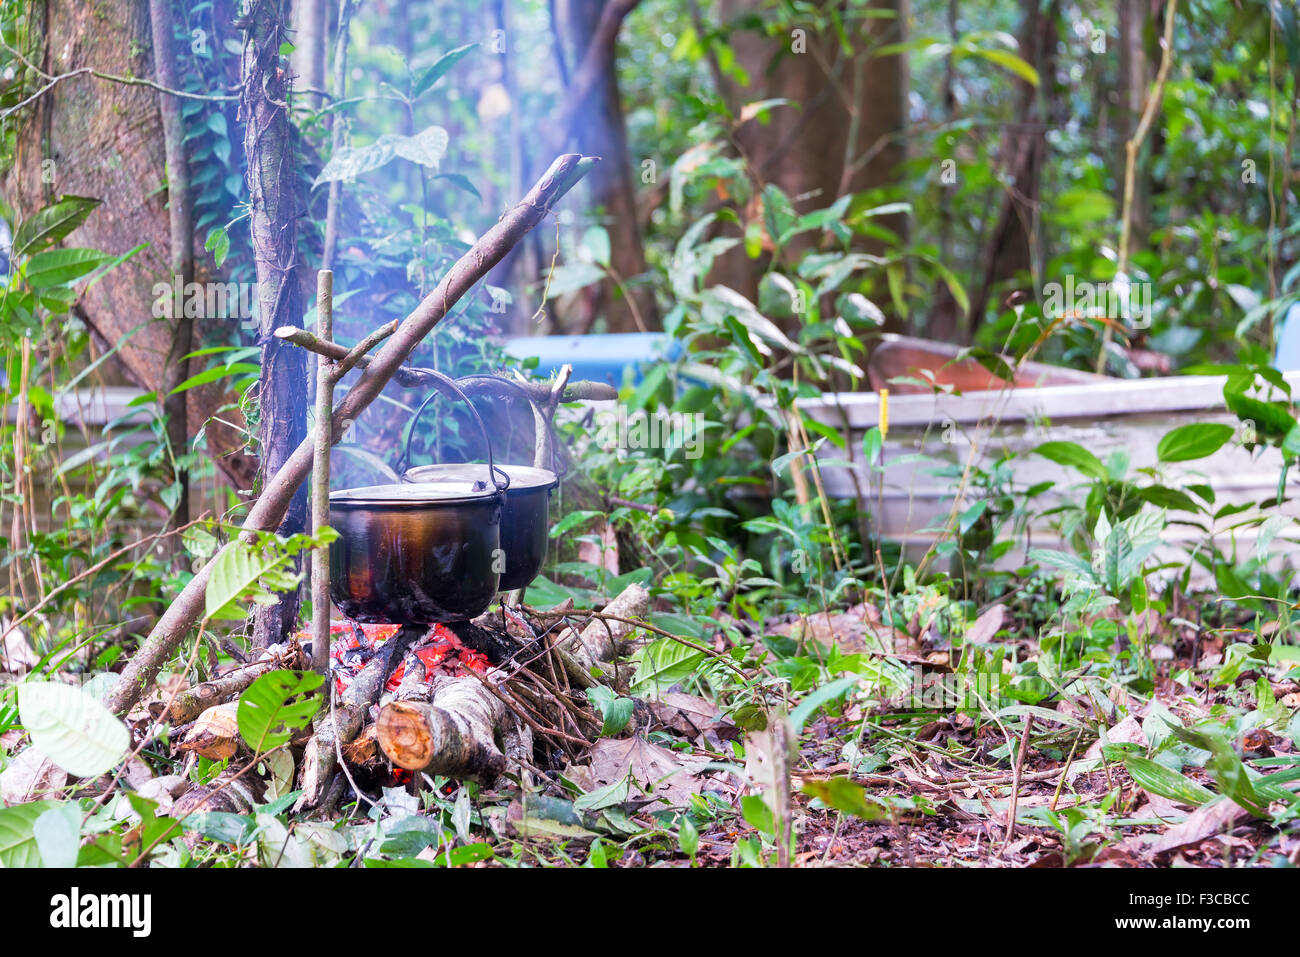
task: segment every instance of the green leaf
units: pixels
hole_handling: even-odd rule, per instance
[[[260,583],[263,576],[278,569],[288,561],[289,555],[269,548],[255,550],[244,541],[234,540],[215,557],[205,597],[205,615],[212,620],[241,620],[246,616],[239,603],[241,598],[250,597],[250,592]]]
[[[312,671],[276,670],[261,676],[241,694],[237,711],[237,722],[240,734],[248,746],[258,753],[287,743],[294,732],[304,728],[321,706],[321,698],[306,696],[324,683],[324,677]]]
[[[880,820],[888,818],[888,809],[868,795],[865,789],[846,777],[834,777],[824,780],[810,780],[805,782],[802,789],[803,793],[819,799],[827,806],[866,820]]]
[[[1123,525],[1116,525],[1110,532],[1103,547],[1103,578],[1110,595],[1119,596],[1127,584],[1132,553],[1132,543],[1127,530]]]
[[[1184,743],[1211,753],[1206,768],[1222,793],[1255,816],[1264,819],[1270,818],[1266,807],[1257,794],[1244,764],[1231,745],[1218,731],[1204,731],[1186,728],[1171,722],[1167,722],[1171,734]]]
[[[230,248],[230,240],[225,227],[214,227],[208,234],[204,249],[213,252],[215,266],[220,268],[226,259]]]
[[[1233,391],[1225,386],[1225,401],[1229,409],[1242,420],[1252,422],[1257,436],[1261,438],[1281,442],[1297,425],[1296,419],[1291,415],[1284,403],[1265,401]]]
[[[449,135],[443,127],[433,125],[410,137],[399,137],[394,140],[393,147],[397,156],[431,169],[437,169],[448,148],[449,142]]]
[[[170,395],[189,390],[198,386],[229,377],[255,374],[260,373],[260,365],[252,363],[235,363],[228,365],[216,366],[188,378],[168,393]]]
[[[458,62],[479,44],[475,42],[453,49],[444,54],[428,68],[424,72],[412,87],[412,99],[416,99],[432,87]]]
[[[637,663],[636,675],[630,690],[635,693],[667,687],[693,674],[704,657],[702,652],[668,638],[662,638],[637,650],[632,659]]]
[[[1158,444],[1157,453],[1159,460],[1163,462],[1182,462],[1207,457],[1224,445],[1233,435],[1234,429],[1226,424],[1195,423],[1176,428],[1165,434]]]
[[[54,804],[49,801],[40,801],[0,809],[0,868],[33,868],[42,866],[42,859],[34,831],[35,822]]]
[[[80,847],[82,813],[78,805],[72,802],[58,803],[42,813],[33,826],[33,834],[36,840],[44,866],[51,868],[70,868],[76,866]]]
[[[1090,478],[1103,480],[1109,477],[1105,467],[1094,454],[1076,443],[1064,441],[1052,441],[1041,444],[1032,451],[1060,465],[1074,468]]]
[[[635,703],[631,698],[621,697],[604,685],[597,685],[587,690],[587,696],[603,716],[602,736],[613,736],[619,734],[627,725],[633,714]]]
[[[113,258],[94,250],[86,249],[53,249],[34,255],[26,264],[23,271],[29,285],[36,290],[52,289],[66,285],[82,278]]]
[[[769,839],[774,839],[775,833],[774,817],[771,809],[762,795],[745,795],[741,798],[742,814],[744,820]]]
[[[57,202],[43,209],[17,226],[12,243],[12,256],[23,257],[60,241],[85,221],[93,210],[102,203],[97,199],[73,195],[65,195]]]
[[[1007,50],[982,48],[971,51],[976,55],[1007,70],[1036,88],[1039,84],[1039,75],[1037,70],[1021,57]]]
[[[549,534],[551,538],[556,538],[592,518],[604,514],[602,511],[580,510],[568,514],[553,527]]]
[[[792,732],[797,736],[812,714],[824,704],[837,699],[858,685],[862,679],[856,675],[849,675],[827,683],[809,694],[790,712],[789,721]]]
[[[580,243],[587,251],[594,262],[608,269],[611,263],[611,244],[608,232],[601,226],[593,225],[584,232]]]
[[[436,169],[445,153],[449,142],[448,134],[443,127],[432,126],[411,137],[394,134],[385,134],[369,145],[361,147],[342,147],[333,154],[314,182],[313,188],[331,181],[350,181],[363,174],[378,169],[400,156],[423,166]]]
[[[1093,571],[1089,564],[1074,554],[1046,549],[1030,549],[1026,556],[1029,560],[1046,564],[1059,569],[1070,575],[1080,578],[1090,583],[1096,580]]]
[[[573,809],[578,812],[597,810],[622,804],[627,800],[629,791],[629,776],[624,777],[608,785],[586,793],[577,798],[573,802]]]
[[[94,697],[78,687],[60,682],[28,682],[18,685],[19,716],[37,748],[68,773],[83,778],[97,777],[114,767],[129,751],[131,738],[126,726]]]
[[[1135,783],[1148,792],[1176,802],[1196,807],[1215,799],[1219,796],[1180,773],[1146,758],[1137,755],[1124,758],[1124,764]]]
[[[452,185],[472,195],[481,202],[482,196],[469,178],[462,174],[454,173],[440,173],[431,178],[447,180]]]

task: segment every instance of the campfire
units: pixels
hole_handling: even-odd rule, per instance
[[[329,701],[310,736],[296,745],[302,749],[299,805],[329,812],[350,788],[361,795],[444,776],[502,787],[531,786],[543,775],[581,757],[598,738],[601,724],[582,691],[599,683],[620,684],[618,670],[609,662],[627,650],[626,642],[636,629],[625,621],[645,615],[650,597],[642,587],[633,583],[599,612],[574,611],[570,603],[547,611],[504,604],[475,619],[420,626],[340,621],[331,622]],[[269,648],[258,662],[238,665],[229,674],[176,697],[168,717],[191,720],[176,746],[211,758],[230,757],[237,737],[230,711],[241,690],[266,671],[306,660],[312,654],[312,633],[303,630],[289,648]],[[233,787],[228,773],[206,786],[191,787],[177,802],[177,815],[199,810],[242,812],[262,797],[258,780],[246,778]],[[193,701],[201,699],[206,709],[194,717]]]

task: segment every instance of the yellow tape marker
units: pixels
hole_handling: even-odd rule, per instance
[[[882,440],[886,438],[889,430],[889,414],[888,407],[889,389],[880,389],[879,394],[878,427],[881,434]]]

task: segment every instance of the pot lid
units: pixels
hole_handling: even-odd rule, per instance
[[[456,464],[435,464],[416,467],[406,471],[403,476],[403,482],[410,483],[440,482],[447,479],[460,480],[482,480],[486,475],[486,467],[482,464]],[[558,483],[558,477],[554,471],[529,466],[497,463],[496,468],[509,476],[510,484],[507,494],[511,492],[555,487]]]
[[[330,495],[330,505],[357,506],[383,505],[416,506],[435,503],[479,502],[490,499],[496,495],[496,490],[486,484],[486,469],[480,466],[477,470],[478,478],[441,477],[436,480],[379,485],[334,491]]]

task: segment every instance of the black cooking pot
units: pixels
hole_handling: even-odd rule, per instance
[[[527,466],[504,464],[495,467],[498,472],[504,472],[509,479],[502,512],[500,538],[501,557],[499,590],[509,591],[525,587],[539,574],[546,556],[549,534],[548,511],[550,491],[559,484],[555,471]],[[434,464],[409,469],[402,474],[402,481],[417,484],[440,481],[462,474],[466,466]],[[401,462],[409,462],[409,445],[415,422],[437,393],[429,396],[414,415]],[[510,380],[496,379],[500,383],[513,385]]]
[[[331,598],[345,616],[355,621],[427,624],[473,618],[487,610],[500,584],[502,506],[510,478],[493,464],[489,440],[487,465],[464,465],[444,471],[436,481],[382,485],[334,492],[330,497],[330,526],[340,534],[330,546]],[[471,410],[487,442],[487,432],[471,404]]]
[[[498,469],[510,477],[509,489],[505,493],[501,518],[500,541],[501,554],[499,590],[509,591],[525,587],[540,573],[547,552],[549,532],[548,513],[550,491],[559,483],[555,473],[545,469],[515,465],[499,465]],[[425,483],[437,483],[464,470],[464,465],[432,464],[411,469],[403,474],[402,481],[418,487]]]

